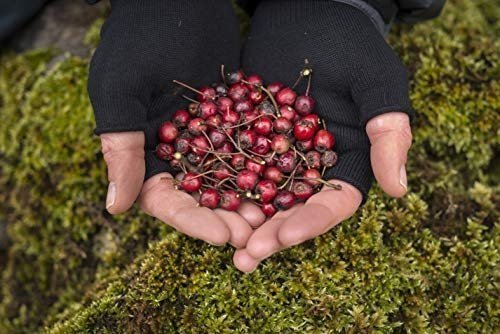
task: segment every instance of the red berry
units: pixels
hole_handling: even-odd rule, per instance
[[[254,87],[257,86],[262,86],[263,82],[262,78],[259,75],[255,74],[251,74],[253,75],[248,76],[246,80],[248,83]]]
[[[283,105],[287,105],[292,106],[294,103],[297,96],[297,94],[290,88],[287,87],[282,89],[276,94],[276,101],[280,106]]]
[[[293,108],[287,105],[283,105],[285,106],[281,106],[279,110],[282,117],[286,118],[287,119],[292,122],[295,118],[297,115],[297,114]]]
[[[180,185],[185,191],[190,192],[194,192],[198,191],[201,187],[202,183],[201,177],[196,173],[192,172],[189,172],[185,174],[184,178],[181,182]]]
[[[222,119],[221,115],[217,114],[218,115],[209,116],[205,122],[206,125],[210,127],[216,128],[220,127],[222,123]]]
[[[306,115],[310,114],[313,110],[315,105],[315,101],[310,96],[302,95],[303,96],[298,96],[296,100],[294,105],[297,112],[302,115]]]
[[[226,97],[228,88],[223,84],[215,84],[217,85],[213,85],[214,90],[215,89],[217,97],[218,96]]]
[[[290,142],[289,138],[285,135],[281,134],[274,136],[271,142],[271,147],[273,151],[279,154],[281,154],[288,151],[290,147]]]
[[[279,191],[274,200],[274,206],[279,210],[285,210],[290,208],[295,204],[295,200],[296,200],[295,196],[292,192],[284,190],[280,191],[280,193]]]
[[[232,211],[236,211],[240,205],[241,201],[240,197],[236,191],[232,190],[226,190],[221,193],[220,207],[225,210]]]
[[[238,174],[236,178],[236,183],[240,189],[245,190],[252,190],[255,186],[259,180],[258,174],[252,171],[248,170],[243,170],[238,173]]]
[[[309,168],[313,168],[317,169],[321,167],[321,155],[319,152],[315,151],[310,151],[305,154],[307,165]]]
[[[250,171],[254,172],[260,175],[263,174],[263,173],[265,169],[265,165],[254,161],[255,160],[247,159],[245,162],[245,168]]]
[[[256,120],[254,124],[254,129],[257,134],[263,135],[265,136],[271,133],[273,125],[273,123],[269,117],[265,116],[263,116]]]
[[[263,203],[267,203],[272,201],[275,197],[277,193],[278,190],[276,185],[277,184],[270,180],[263,180],[258,183],[257,184],[255,188],[255,192],[260,195],[261,200]]]
[[[227,136],[221,131],[216,129],[212,129],[209,133],[209,137],[211,142],[214,147],[214,148],[218,148],[222,146],[227,139]]]
[[[240,132],[238,137],[241,148],[246,149],[253,147],[255,145],[257,138],[257,134],[252,130],[244,130]]]
[[[303,121],[307,121],[311,123],[315,128],[316,131],[319,126],[320,122],[319,116],[316,114],[311,114],[304,116],[300,119]]]
[[[232,109],[234,102],[228,97],[223,96],[218,98],[216,103],[221,111]]]
[[[172,160],[175,151],[174,147],[170,144],[163,143],[159,143],[156,148],[155,152],[157,157],[161,160]]]
[[[297,122],[296,122],[294,126],[293,132],[296,139],[302,141],[308,140],[312,138],[314,135],[316,129],[315,128],[309,121],[305,121],[301,120]]]
[[[213,168],[214,172],[213,174],[216,179],[221,180],[225,179],[231,176],[231,174],[230,170],[226,165],[221,162],[217,162],[214,166]]]
[[[179,133],[178,129],[175,126],[172,122],[168,121],[163,123],[162,123],[158,130],[158,135],[161,142],[167,143],[171,143],[175,140]]]
[[[333,166],[337,163],[338,157],[336,153],[333,151],[329,150],[324,152],[323,153],[321,157],[321,164],[326,167],[328,168]]]
[[[193,102],[188,105],[188,111],[191,116],[196,116],[198,113],[199,107],[199,103]]]
[[[272,203],[264,203],[261,207],[261,211],[268,217],[273,216],[276,212],[277,210]]]
[[[217,109],[218,109],[215,103],[210,101],[206,101],[201,103],[200,102],[199,111],[199,116],[203,119],[205,120],[211,116],[215,115],[217,113]]]
[[[316,169],[308,169],[303,172],[303,177],[305,178],[305,182],[311,185],[312,186],[317,186],[321,184],[319,180],[318,182],[317,179],[321,179],[321,175],[319,171]]]
[[[260,103],[264,100],[265,96],[260,90],[254,90],[250,92],[249,97],[250,101],[255,105],[259,104]]]
[[[244,71],[239,70],[237,71],[231,72],[227,74],[226,75],[226,80],[228,84],[233,85],[233,84],[241,82],[241,80],[243,80],[245,76],[243,72]]]
[[[283,174],[277,167],[271,166],[269,167],[267,167],[264,172],[264,178],[272,181],[277,184],[280,184],[283,180]]]
[[[274,115],[275,111],[274,107],[272,103],[266,100],[261,103],[255,108],[258,114],[270,115]]]
[[[279,117],[273,121],[273,128],[275,132],[280,133],[285,133],[292,129],[292,124],[289,120],[284,117]]]
[[[232,143],[228,142],[224,142],[221,147],[217,148],[217,150],[216,151],[220,153],[230,153],[234,152],[234,147]]]
[[[302,200],[306,200],[310,197],[311,197],[313,193],[313,189],[311,185],[305,182],[297,181],[295,181],[292,188],[293,193],[297,199]]]
[[[229,123],[232,125],[237,124],[240,118],[240,115],[234,111],[230,109],[229,109],[222,112],[222,121],[225,123]]]
[[[207,139],[203,136],[198,136],[194,138],[193,138],[191,142],[192,148],[192,152],[200,156],[204,156],[210,148]]]
[[[267,138],[263,136],[257,136],[256,142],[252,148],[252,151],[256,153],[261,155],[265,155],[270,151],[271,147],[270,148],[271,145]]]
[[[248,96],[250,92],[250,89],[245,84],[241,83],[236,83],[232,85],[231,86],[228,91],[228,95],[234,102],[248,99]]]
[[[242,113],[241,118],[241,122],[244,123],[249,123],[255,121],[259,116],[259,112],[258,114],[257,110],[253,109],[253,110],[246,111]]]
[[[176,151],[182,154],[186,154],[191,151],[191,138],[184,137],[180,137],[175,140],[174,145]]]
[[[210,188],[203,191],[202,192],[200,196],[199,203],[203,206],[211,209],[215,209],[218,205],[221,198],[217,191],[214,189]]]
[[[289,151],[280,155],[278,158],[276,166],[281,172],[285,173],[289,173],[293,171],[295,169],[296,165],[296,161],[294,152],[290,151]]]
[[[245,168],[245,164],[246,158],[241,154],[236,154],[232,156],[230,163],[233,168],[237,170],[242,170]]]
[[[298,150],[305,152],[312,150],[314,148],[313,139],[308,139],[310,140],[302,141],[297,141],[295,144]]]
[[[253,110],[253,105],[251,101],[249,100],[241,100],[239,101],[238,101],[234,104],[234,108],[235,112],[240,113],[247,112]]]
[[[209,101],[213,100],[216,96],[216,90],[211,87],[206,86],[201,88],[198,90],[202,93],[200,94],[198,94],[197,99],[201,102]]]
[[[326,130],[320,129],[322,130],[318,130],[314,138],[314,145],[316,150],[320,152],[325,152],[323,151],[329,150],[333,148],[335,142],[333,134]]]
[[[203,119],[201,118],[193,118],[188,124],[188,131],[192,134],[196,136],[203,134],[201,133],[207,130],[207,127]]]
[[[279,82],[274,82],[270,84],[269,84],[267,88],[272,95],[276,95],[283,87],[283,84]]]
[[[189,115],[188,111],[184,110],[180,109],[182,110],[178,110],[173,114],[172,119],[172,121],[176,127],[186,127],[191,118],[190,113]]]

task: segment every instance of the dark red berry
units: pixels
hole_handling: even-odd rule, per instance
[[[271,147],[273,151],[279,154],[280,154],[284,153],[288,151],[290,147],[290,142],[289,138],[285,135],[281,134],[274,136],[271,142]]]
[[[283,87],[283,84],[279,82],[274,82],[270,84],[269,84],[267,88],[272,95],[276,95]]]
[[[259,180],[258,174],[252,171],[247,170],[243,170],[238,173],[238,174],[236,178],[236,183],[240,189],[245,190],[252,190],[258,182]]]
[[[262,86],[263,82],[262,78],[258,75],[257,74],[253,74],[249,76],[248,76],[246,80],[248,83],[249,84],[253,86],[253,87],[257,87]]]
[[[315,105],[315,101],[310,96],[302,95],[303,96],[298,96],[296,100],[294,105],[295,109],[298,113],[302,115],[306,115],[310,114],[313,110]]]
[[[322,130],[318,130],[314,138],[314,145],[316,150],[320,152],[325,152],[323,151],[329,150],[333,148],[335,142],[333,134],[326,130],[320,129]]]
[[[192,134],[196,136],[203,134],[201,133],[207,130],[207,127],[203,119],[201,118],[193,118],[188,124],[188,131]]]
[[[297,115],[297,114],[293,108],[287,105],[283,105],[285,106],[281,106],[279,110],[282,117],[286,118],[287,119],[292,122],[295,118]]]
[[[304,181],[309,184],[313,186],[317,186],[321,184],[317,179],[321,179],[321,175],[319,171],[316,169],[307,169],[302,174],[305,180]]]
[[[254,172],[260,175],[263,174],[263,173],[265,169],[265,165],[257,162],[253,160],[249,159],[248,158],[245,162],[245,168],[250,171]]]
[[[324,152],[323,153],[321,157],[321,163],[323,166],[328,168],[333,166],[337,163],[338,157],[336,153],[333,151],[329,150]]]
[[[267,138],[268,137],[261,136],[257,136],[256,142],[252,148],[252,151],[260,155],[265,155],[270,151],[271,147],[270,148],[271,145]]]
[[[261,207],[261,211],[268,217],[270,217],[274,215],[277,211],[273,204],[271,203],[264,203]]]
[[[208,127],[216,128],[220,127],[222,123],[222,119],[221,115],[218,114],[208,117],[205,123]]]
[[[174,143],[175,151],[185,155],[186,154],[191,151],[191,138],[184,137],[180,137],[176,139]]]
[[[308,121],[299,120],[299,121],[295,123],[293,131],[295,138],[300,141],[304,141],[313,138],[313,137],[315,133],[315,127]]]
[[[190,114],[185,110],[180,109],[182,110],[178,110],[174,113],[172,117],[172,121],[176,127],[181,128],[186,127],[191,118]]]
[[[188,111],[191,116],[197,116],[199,108],[199,103],[197,103],[193,102],[188,105]]]
[[[308,139],[310,140],[302,141],[296,141],[295,146],[296,146],[298,150],[305,152],[312,150],[314,148],[313,139]]]
[[[296,198],[300,200],[306,200],[313,195],[313,187],[309,184],[305,182],[299,181],[295,181],[292,187],[292,191]]]
[[[217,207],[221,198],[219,194],[215,189],[210,188],[202,191],[199,201],[200,205],[212,209],[218,208]]]
[[[275,132],[280,133],[285,133],[292,129],[292,124],[287,118],[283,117],[279,117],[273,121],[273,128]]]
[[[227,166],[221,162],[218,162],[214,164],[213,170],[214,170],[213,174],[216,179],[221,180],[225,179],[231,176],[231,172],[228,166]]]
[[[253,147],[256,142],[257,138],[257,135],[254,130],[242,130],[244,131],[240,131],[238,138],[239,138],[239,144],[243,149],[247,149]]]
[[[216,114],[218,109],[216,104],[214,102],[210,101],[206,101],[201,103],[200,102],[199,111],[199,116],[203,119],[205,120],[211,116],[215,115]]]
[[[252,110],[246,111],[242,113],[241,118],[241,122],[244,123],[250,123],[254,121],[259,117],[259,113],[254,109]]]
[[[294,152],[290,151],[289,151],[280,155],[278,158],[276,166],[281,172],[285,173],[289,173],[293,171],[295,169],[296,165],[296,161]]]
[[[222,96],[224,97],[219,97],[216,102],[216,103],[221,111],[232,109],[234,102],[228,97]]]
[[[202,156],[194,153],[192,152],[191,152],[187,154],[187,157],[186,157],[189,162],[194,165],[198,165],[201,161],[202,160]]]
[[[198,191],[201,187],[202,183],[201,177],[196,173],[192,172],[189,172],[185,174],[184,178],[180,184],[180,185],[185,191],[190,192],[194,192]]]
[[[294,103],[297,96],[297,94],[290,88],[287,87],[282,89],[276,94],[276,101],[280,106],[285,105],[287,105],[292,106]]]
[[[167,143],[171,143],[175,140],[179,133],[178,129],[175,126],[172,122],[168,121],[163,123],[162,123],[158,130],[158,135],[161,142]]]
[[[155,152],[157,157],[161,160],[172,160],[175,151],[174,147],[170,144],[163,143],[159,143],[156,148]]]
[[[228,95],[234,102],[243,100],[247,100],[250,92],[250,90],[246,84],[240,83],[236,83],[232,85],[231,86],[228,91]]]
[[[220,207],[225,210],[232,211],[236,211],[240,205],[241,201],[240,197],[236,191],[232,190],[226,190],[221,193]]]
[[[229,109],[222,112],[222,121],[225,123],[229,123],[232,125],[236,124],[239,120],[240,119],[240,115],[234,111],[230,109]]]
[[[286,210],[290,208],[295,204],[295,200],[296,200],[295,196],[292,192],[284,190],[280,190],[282,191],[279,191],[274,200],[274,206],[279,210]]]
[[[275,110],[273,104],[270,102],[266,100],[261,103],[255,108],[258,114],[273,115],[275,114]]]
[[[254,121],[254,129],[256,133],[262,135],[266,136],[270,134],[272,131],[273,127],[273,123],[269,117],[265,116],[264,116]]]
[[[278,191],[278,190],[276,185],[277,184],[270,180],[260,180],[262,181],[258,182],[255,188],[255,193],[260,194],[260,198],[263,203],[267,203],[272,201],[275,197]]]
[[[192,152],[199,156],[203,156],[208,152],[206,151],[210,149],[209,144],[205,136],[198,136],[194,138],[193,138],[191,142],[192,148]]]
[[[217,148],[216,151],[220,153],[230,153],[234,152],[234,147],[232,143],[228,142],[224,142],[221,147]]]
[[[216,129],[212,129],[209,133],[209,137],[211,142],[214,147],[214,148],[218,148],[222,146],[227,139],[227,136],[221,131]]]
[[[310,114],[301,118],[302,121],[307,121],[311,123],[314,127],[316,131],[319,126],[320,122],[319,116],[316,114]]]
[[[307,165],[309,168],[313,168],[317,169],[321,167],[321,155],[319,152],[315,151],[310,151],[305,154]]]
[[[239,171],[245,169],[245,164],[246,158],[241,154],[236,154],[232,156],[230,163],[233,168]]]
[[[241,113],[253,110],[253,105],[251,101],[249,100],[239,100],[241,101],[237,101],[234,105],[234,109],[236,111],[234,112]]]
[[[254,90],[250,92],[249,97],[250,101],[255,105],[259,104],[260,103],[264,100],[265,96],[260,90]]]
[[[197,99],[201,102],[209,101],[213,100],[216,96],[216,92],[214,88],[206,86],[199,89],[199,90],[201,94],[198,94]]]
[[[277,167],[271,166],[269,167],[267,167],[264,172],[264,178],[272,181],[277,184],[280,184],[283,180],[283,174]]]
[[[232,72],[231,72],[226,75],[226,82],[230,85],[241,82],[241,80],[243,80],[245,76],[243,72],[240,70]]]

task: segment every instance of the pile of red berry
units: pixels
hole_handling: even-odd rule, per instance
[[[156,149],[156,155],[163,160],[168,160],[171,166],[179,170],[174,179],[176,187],[190,193],[199,193],[199,204],[209,208],[237,209],[242,199],[249,199],[256,203],[267,216],[271,216],[278,210],[286,210],[298,202],[306,200],[324,185],[337,189],[341,188],[322,179],[325,169],[337,164],[337,155],[332,149],[335,142],[333,134],[328,131],[323,121],[314,112],[315,100],[309,96],[312,70],[304,68],[292,89],[277,82],[265,86],[261,77],[255,74],[246,77],[241,70],[223,75],[223,82],[196,89],[178,81],[174,82],[197,93],[196,100],[185,96],[190,102],[186,110],[176,110],[171,120],[163,123],[158,130],[160,142]],[[303,77],[309,77],[305,95],[298,95],[294,88]]]

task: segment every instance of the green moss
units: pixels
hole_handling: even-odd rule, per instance
[[[458,0],[448,3],[440,19],[410,27],[399,27],[389,38],[408,66],[411,74],[412,98],[418,117],[414,128],[415,140],[409,163],[410,194],[401,200],[388,199],[377,187],[370,194],[370,200],[356,215],[327,234],[275,255],[249,276],[241,273],[231,265],[232,247],[217,248],[186,237],[135,210],[114,218],[106,214],[103,205],[106,187],[105,170],[97,139],[92,136],[93,118],[85,88],[88,60],[43,50],[31,51],[20,55],[4,54],[0,59],[0,224],[7,224],[10,245],[5,256],[1,258],[0,333],[30,333],[44,331],[52,333],[183,332],[308,332],[315,333],[412,332],[489,333],[499,328],[498,288],[499,196],[497,159],[499,137],[499,69],[498,14],[486,1]],[[95,45],[101,20],[90,28],[86,43]]]

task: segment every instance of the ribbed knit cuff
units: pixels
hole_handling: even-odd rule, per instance
[[[339,154],[337,164],[325,172],[324,178],[328,180],[331,179],[338,179],[349,183],[357,188],[361,193],[363,197],[363,203],[366,201],[368,193],[371,187],[374,178],[371,166],[369,148],[365,151],[352,151]]]

